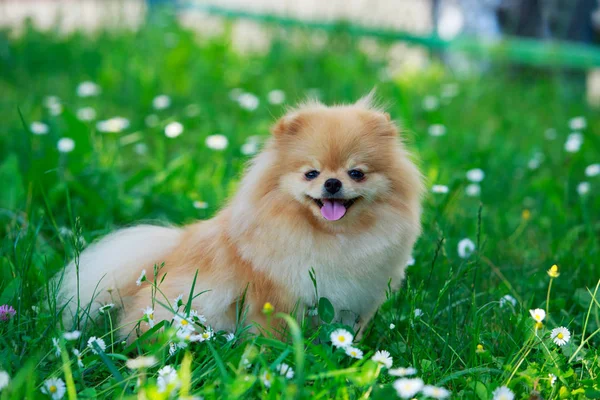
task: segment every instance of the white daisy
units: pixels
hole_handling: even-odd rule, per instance
[[[411,266],[415,265],[416,260],[415,259],[412,255],[408,260],[406,264],[407,266]]]
[[[442,194],[446,194],[450,191],[448,187],[449,186],[436,184],[437,185],[433,185],[431,189],[433,193]]]
[[[213,150],[217,150],[218,151],[226,149],[228,146],[228,140],[226,136],[219,134],[214,134],[216,135],[211,135],[207,137],[205,141],[205,145],[209,148]]]
[[[471,197],[475,197],[479,196],[481,192],[481,188],[479,184],[474,183],[470,183],[472,184],[467,185],[465,189],[467,196]]]
[[[504,295],[499,301],[500,308],[501,307],[503,307],[509,303],[511,304],[513,308],[516,307],[517,303],[517,300],[512,296],[508,294],[506,295]]]
[[[590,190],[591,186],[589,182],[580,182],[577,187],[577,191],[580,196],[583,196],[587,194]]]
[[[138,279],[136,280],[136,284],[137,286],[141,286],[142,282],[146,281],[146,269],[142,270],[140,275]]]
[[[42,122],[36,121],[35,121],[30,124],[30,130],[33,134],[38,135],[44,135],[48,133],[49,129],[48,125]]]
[[[80,368],[84,368],[84,365],[82,360],[82,356],[79,350],[77,349],[73,349],[72,351],[74,355],[75,355],[77,359],[77,363]]]
[[[259,144],[256,142],[247,142],[242,145],[241,149],[241,153],[248,156],[253,155],[257,153],[259,149]]]
[[[149,306],[142,310],[144,315],[143,319],[148,323],[150,328],[154,327],[155,326],[154,313],[154,309]]]
[[[66,391],[66,386],[63,380],[59,378],[52,378],[46,380],[41,388],[41,392],[50,396],[54,400],[62,399]]]
[[[95,354],[99,354],[94,345],[94,343],[99,347],[102,352],[104,352],[106,348],[106,345],[103,339],[94,336],[90,337],[87,343],[87,347],[91,349],[91,351]]]
[[[458,256],[464,259],[468,258],[472,255],[476,248],[475,243],[471,240],[467,238],[463,238],[465,239],[460,240],[458,244]]]
[[[64,153],[69,153],[74,150],[75,146],[75,142],[74,140],[70,138],[65,137],[60,139],[59,139],[57,143],[57,148],[59,152]]]
[[[113,303],[109,303],[104,305],[99,308],[99,313],[102,314],[103,314],[110,310],[114,307],[114,305]]]
[[[451,394],[451,392],[446,389],[442,387],[438,387],[430,385],[425,385],[422,389],[422,391],[425,396],[437,399],[443,399],[448,398]]]
[[[100,92],[101,91],[100,86],[93,82],[89,81],[85,81],[80,83],[77,87],[76,91],[78,96],[83,98],[88,97],[97,96]]]
[[[375,353],[371,358],[371,360],[381,364],[387,368],[391,368],[393,364],[393,359],[388,351],[384,350],[380,350]]]
[[[227,342],[231,342],[231,341],[235,340],[235,336],[234,333],[230,332],[229,332],[224,335],[224,336]]]
[[[493,398],[491,399],[496,400],[513,400],[514,398],[514,394],[509,388],[505,386],[501,386],[496,389],[492,394]]]
[[[351,345],[353,340],[353,335],[345,329],[340,328],[333,331],[330,335],[330,339],[334,347],[342,348]]]
[[[176,353],[178,348],[176,346],[174,343],[170,343],[169,346],[169,355],[172,356]]]
[[[162,110],[168,108],[171,104],[171,100],[169,96],[162,94],[164,95],[159,95],[154,98],[152,102],[153,108],[157,110]]]
[[[554,328],[551,332],[551,337],[556,345],[561,346],[562,346],[569,342],[571,335],[570,331],[567,328],[563,327],[557,327],[559,328]]]
[[[353,358],[358,359],[362,359],[363,357],[363,351],[355,347],[351,346],[346,346],[344,349],[347,355]]]
[[[424,384],[423,380],[419,378],[403,378],[395,381],[393,384],[394,389],[396,390],[399,397],[406,399],[413,398],[423,388]]]
[[[414,367],[409,367],[405,368],[401,367],[400,368],[390,369],[388,370],[388,374],[394,376],[402,377],[414,375],[418,372],[417,371]]]
[[[575,153],[579,151],[583,142],[583,136],[581,133],[575,132],[568,135],[567,140],[565,143],[564,147],[566,151],[571,153]]]
[[[202,324],[206,323],[207,321],[207,320],[204,315],[200,314],[195,310],[190,310],[190,312],[189,317],[193,319],[191,320],[195,320]]]
[[[10,382],[10,378],[9,374],[5,371],[0,370],[0,391],[7,387]]]
[[[557,377],[556,375],[549,373],[548,376],[550,380],[550,386],[554,386],[555,382],[556,384]]]
[[[139,357],[132,359],[128,359],[126,362],[126,366],[130,369],[134,370],[135,369],[148,368],[154,366],[159,361],[153,356],[139,356]]]
[[[484,178],[485,174],[483,170],[479,168],[475,168],[475,169],[468,170],[466,174],[467,179],[471,182],[477,183],[481,182]]]
[[[258,97],[251,93],[242,93],[237,97],[237,101],[240,107],[244,109],[249,111],[253,111],[257,109],[260,103]]]
[[[198,335],[194,335],[194,331],[189,329],[179,329],[176,333],[177,338],[181,341],[179,342],[201,341],[201,337]],[[182,346],[185,347],[187,346]]]
[[[157,384],[159,392],[164,392],[168,390],[173,390],[177,388],[180,384],[177,372],[172,366],[168,365],[158,370]]]
[[[581,116],[577,116],[570,119],[568,124],[570,129],[575,131],[579,131],[585,129],[587,126],[587,122],[585,117]]]
[[[57,338],[52,338],[52,342],[55,349],[55,356],[58,357],[61,355],[61,349],[59,343],[59,339]]]
[[[213,329],[209,327],[200,334],[201,338],[200,342],[201,341],[205,341],[210,340],[214,337],[214,331],[212,330]]]
[[[390,323],[389,328],[391,330],[395,329],[395,327],[396,327],[394,323]]]
[[[267,96],[268,100],[270,104],[277,105],[282,104],[285,100],[285,93],[281,90],[276,89],[269,92]]]
[[[76,340],[80,337],[81,333],[80,331],[76,330],[71,332],[66,332],[63,334],[63,338],[68,341],[71,341]]]
[[[428,129],[428,133],[430,136],[437,137],[444,136],[446,133],[446,128],[444,125],[440,124],[431,124]]]
[[[92,121],[96,119],[96,114],[97,116],[95,109],[91,107],[82,107],[84,108],[79,108],[76,112],[76,114],[77,118],[81,121]]]
[[[98,131],[105,133],[118,133],[128,128],[130,124],[129,120],[125,118],[121,117],[114,117],[107,120],[97,122],[96,127]]]
[[[193,322],[191,318],[183,318],[175,314],[174,319],[174,324],[176,328],[185,330],[194,331],[195,329]]]
[[[415,318],[419,318],[420,317],[424,315],[422,314],[424,314],[422,310],[418,308],[417,307],[414,311],[414,314]]]
[[[439,106],[439,100],[434,96],[429,95],[423,98],[422,105],[423,109],[428,111],[432,111],[438,108]]]
[[[292,379],[294,376],[294,371],[291,366],[285,363],[281,363],[276,367],[276,371],[282,376],[283,376],[287,379]]]
[[[535,321],[539,323],[543,321],[545,319],[546,315],[545,311],[542,309],[541,309],[537,308],[539,309],[529,310],[530,314]]]
[[[600,163],[596,163],[594,164],[588,165],[585,170],[585,175],[589,177],[594,177],[600,174]]]
[[[164,132],[166,137],[171,138],[175,138],[179,136],[183,133],[184,129],[183,125],[180,123],[176,121],[175,121],[166,125]]]
[[[179,294],[174,300],[174,304],[177,310],[178,309],[183,305],[183,294]]]
[[[266,370],[268,371],[264,371],[260,378],[262,382],[265,387],[270,388],[272,383],[273,378],[273,374],[270,371]]]

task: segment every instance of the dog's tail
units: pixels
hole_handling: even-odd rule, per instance
[[[147,225],[142,225],[118,231],[103,238],[90,246],[82,252],[77,263],[73,260],[66,267],[64,273],[59,273],[54,280],[54,285],[58,287],[57,305],[58,309],[64,308],[63,320],[67,326],[77,314],[81,318],[88,313],[93,318],[97,316],[99,308],[105,304],[119,302],[120,292],[123,288],[134,286],[143,269],[147,270],[148,278],[152,278],[154,265],[162,263],[167,255],[176,248],[180,241],[182,233],[181,229]]]

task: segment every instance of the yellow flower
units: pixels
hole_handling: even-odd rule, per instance
[[[525,220],[529,220],[531,217],[531,213],[528,209],[524,209],[522,212],[522,219]]]
[[[535,329],[538,330],[539,330],[543,328],[543,323],[541,322],[537,322],[535,325]]]
[[[485,351],[483,346],[482,344],[478,344],[476,347],[476,353],[483,353]]]
[[[550,277],[552,278],[556,278],[560,275],[559,270],[559,268],[555,263],[547,272]]]
[[[269,302],[266,302],[263,307],[263,308],[262,312],[267,315],[269,315],[273,313],[274,309],[273,305]]]

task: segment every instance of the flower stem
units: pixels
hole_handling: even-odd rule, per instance
[[[548,317],[549,313],[549,305],[551,289],[554,278],[551,278],[549,284],[547,293],[546,304],[546,314]]]

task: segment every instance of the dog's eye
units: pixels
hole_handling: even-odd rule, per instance
[[[319,171],[313,170],[306,173],[305,174],[306,179],[311,180],[317,178],[319,175],[320,174]]]
[[[358,181],[363,179],[365,175],[364,174],[363,172],[359,170],[353,169],[348,172],[348,175],[353,179]]]

